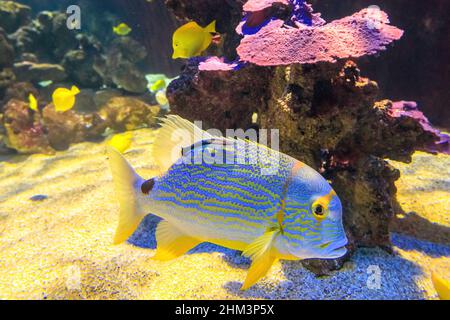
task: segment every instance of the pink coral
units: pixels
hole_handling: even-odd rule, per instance
[[[351,16],[322,25],[309,26],[298,24],[294,27],[285,26],[284,21],[278,19],[270,22],[255,34],[245,36],[236,50],[243,61],[250,62],[257,65],[264,66],[286,65],[298,63],[315,63],[323,61],[334,62],[338,59],[353,58],[374,54],[385,49],[387,45],[402,37],[403,31],[389,24],[388,15],[382,11],[378,11],[375,16],[371,9],[364,9]]]
[[[215,57],[208,57],[207,59],[199,63],[199,70],[202,71],[230,71],[234,70],[239,67],[239,63],[234,63],[236,62],[229,63],[225,62],[223,58]]]
[[[263,10],[267,8],[270,8],[273,4],[277,3],[285,5],[289,5],[289,0],[249,0],[244,4],[243,9],[244,11],[249,12],[255,12]]]

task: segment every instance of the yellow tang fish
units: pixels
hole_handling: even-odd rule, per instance
[[[450,281],[442,278],[438,276],[433,272],[431,278],[434,286],[441,300],[450,300]]]
[[[145,216],[151,213],[163,219],[156,228],[157,251],[153,259],[165,261],[179,257],[202,242],[209,242],[243,252],[244,256],[251,258],[252,262],[242,289],[246,290],[267,274],[273,263],[280,259],[297,260],[313,258],[332,259],[343,256],[346,252],[347,239],[342,222],[342,206],[339,198],[328,182],[316,170],[289,156],[252,141],[214,136],[204,131],[190,122],[174,115],[165,117],[152,148],[153,157],[162,174],[147,180],[141,178],[132,168],[120,153],[109,147],[108,152],[117,198],[120,204],[119,224],[114,240],[117,245],[130,237]]]
[[[124,23],[121,23],[117,26],[113,27],[113,32],[118,35],[123,36],[125,36],[129,34],[132,30],[128,25]]]
[[[72,109],[75,104],[75,96],[80,93],[80,91],[76,86],[72,86],[71,90],[69,90],[65,88],[59,88],[55,90],[52,96],[53,103],[55,107],[55,110],[59,112],[64,112],[69,110]]]
[[[38,110],[38,104],[37,100],[33,94],[31,92],[29,95],[29,105],[30,109],[37,112]]]
[[[126,133],[114,135],[108,143],[108,147],[109,146],[113,148],[119,152],[123,154],[124,153],[130,148],[132,141],[132,134],[129,132]]]
[[[216,33],[216,21],[213,22],[204,29],[195,22],[190,22],[182,26],[175,31],[173,35],[173,46],[174,52],[172,57],[173,59],[182,58],[189,58],[201,55],[210,45],[213,39],[211,33]]]

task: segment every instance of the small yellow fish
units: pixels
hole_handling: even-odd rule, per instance
[[[182,26],[175,31],[173,35],[173,46],[174,52],[172,57],[173,59],[182,58],[189,58],[201,55],[210,45],[213,39],[212,33],[216,33],[216,21],[214,21],[204,29],[195,22],[190,22]]]
[[[29,95],[29,105],[30,109],[37,112],[38,110],[38,104],[37,100],[33,94],[31,92]]]
[[[432,272],[432,274],[431,278],[434,286],[441,300],[450,300],[450,281],[446,279],[444,279],[436,275],[436,273]]]
[[[55,105],[55,110],[59,112],[64,112],[69,110],[72,109],[75,104],[75,96],[80,93],[80,91],[76,86],[72,86],[71,90],[64,88],[59,88],[55,90],[52,96],[54,107]]]
[[[113,32],[118,35],[123,36],[125,36],[129,34],[132,30],[127,24],[123,23],[122,23],[115,27],[113,27]]]
[[[165,90],[161,90],[157,92],[155,96],[157,102],[160,106],[164,106],[168,104],[169,102],[166,95]]]
[[[126,152],[130,147],[132,142],[132,135],[130,132],[126,132],[126,133],[114,135],[108,143],[108,146],[112,147],[122,154]]]
[[[158,79],[152,86],[151,84],[150,90],[153,92],[155,92],[165,88],[166,87],[166,83],[164,79]]]

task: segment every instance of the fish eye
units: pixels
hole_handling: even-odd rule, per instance
[[[311,210],[312,209],[313,214],[316,219],[321,220],[325,219],[326,216],[328,212],[328,210],[325,205],[322,204],[318,202],[313,203]]]

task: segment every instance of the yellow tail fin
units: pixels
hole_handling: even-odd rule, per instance
[[[146,214],[139,206],[137,198],[140,187],[144,181],[143,179],[139,177],[133,169],[119,152],[113,148],[108,146],[107,149],[115,188],[116,196],[120,204],[120,211],[119,224],[114,239],[114,244],[118,244],[127,240],[135,231]]]

